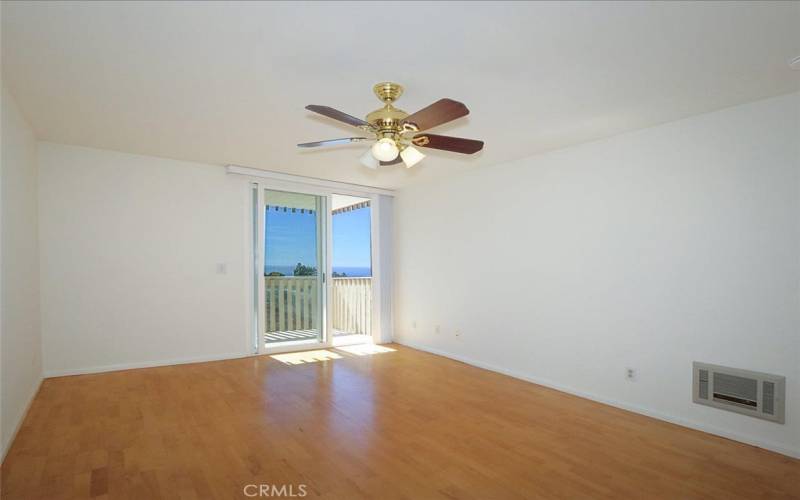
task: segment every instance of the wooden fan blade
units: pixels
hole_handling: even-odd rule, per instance
[[[382,166],[394,165],[402,162],[402,158],[399,156],[393,160],[387,161],[381,161],[380,164]]]
[[[322,115],[348,124],[357,127],[370,127],[369,123],[365,121],[330,107],[318,105],[308,105],[305,109]]]
[[[403,120],[404,123],[416,125],[417,131],[426,130],[451,121],[469,114],[469,111],[463,103],[446,98],[444,98],[410,115]]]
[[[447,136],[432,134],[418,134],[412,139],[412,143],[416,146],[443,150],[466,154],[472,154],[481,150],[484,145],[483,141]]]
[[[298,147],[303,148],[310,148],[324,146],[329,146],[343,144],[372,140],[364,137],[351,137],[349,138],[344,138],[328,140],[312,142],[303,143],[297,144]]]

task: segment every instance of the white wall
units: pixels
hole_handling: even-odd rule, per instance
[[[736,107],[494,167],[473,170],[443,182],[404,189],[396,197],[395,337],[400,341],[631,409],[795,455],[800,455],[800,130],[800,93]],[[781,425],[691,403],[691,362],[696,360],[786,375],[788,388],[787,423]],[[625,381],[625,367],[636,369],[637,381]]]
[[[42,379],[41,340],[39,313],[39,256],[38,233],[36,144],[32,130],[21,114],[13,98],[3,86],[0,107],[2,118],[0,173],[0,256],[0,303],[0,435],[0,459],[4,458],[7,450]]]
[[[240,177],[227,175],[221,167],[40,142],[41,290],[45,374],[54,375],[204,359],[227,358],[251,353],[248,331],[246,240],[249,212],[246,182]],[[217,273],[219,263],[227,265],[227,274]]]

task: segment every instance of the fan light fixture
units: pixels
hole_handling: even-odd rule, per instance
[[[404,150],[400,152],[400,155],[407,168],[411,168],[423,159],[425,158],[425,155],[415,148],[411,146],[407,146]]]
[[[399,150],[394,140],[390,138],[383,138],[379,140],[372,146],[371,151],[374,157],[378,160],[386,162],[391,161],[397,158]]]
[[[311,148],[340,145],[376,140],[376,142],[367,152],[360,157],[360,163],[370,169],[403,163],[407,169],[413,167],[426,157],[417,148],[435,149],[463,154],[474,154],[483,149],[484,145],[483,141],[428,133],[428,130],[468,115],[469,111],[463,103],[447,98],[443,98],[410,115],[392,104],[403,94],[403,86],[390,82],[383,82],[373,86],[373,92],[384,105],[366,115],[365,119],[361,119],[328,106],[318,105],[307,105],[306,109],[362,130],[366,136],[341,138],[297,144],[301,148]]]
[[[360,163],[364,166],[371,169],[377,169],[380,163],[378,159],[375,158],[370,148],[360,157]]]

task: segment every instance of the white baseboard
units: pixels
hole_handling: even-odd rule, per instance
[[[251,356],[254,354],[248,353],[244,354],[240,353],[229,353],[227,354],[163,360],[142,362],[127,363],[63,370],[52,370],[45,372],[44,378],[48,378],[98,373],[134,369],[175,365],[234,359]]]
[[[800,449],[787,447],[782,444],[765,441],[698,422],[667,414],[636,405],[610,399],[585,392],[547,380],[534,377],[455,354],[403,339],[394,339],[395,343],[465,363],[473,366],[502,374],[601,403],[696,430],[719,436],[779,453],[794,458],[800,458]]]
[[[0,465],[4,461],[7,454],[13,444],[25,418],[27,415],[33,402],[41,387],[44,378],[42,376],[39,380],[35,390],[31,394],[23,410],[19,416],[9,439],[3,446],[2,452],[0,454]]]

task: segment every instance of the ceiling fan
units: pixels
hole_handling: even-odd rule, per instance
[[[373,134],[375,138],[361,137],[352,137],[297,144],[301,148],[307,148],[336,145],[376,140],[375,144],[359,159],[364,166],[375,169],[380,165],[393,165],[403,162],[407,168],[413,167],[426,156],[413,146],[443,150],[465,154],[472,154],[481,150],[484,145],[483,141],[433,134],[422,132],[467,115],[469,111],[463,103],[450,99],[444,98],[410,115],[392,105],[403,92],[403,87],[397,83],[383,82],[374,86],[373,91],[385,106],[369,113],[364,121],[328,106],[308,105],[306,109],[348,124]]]

